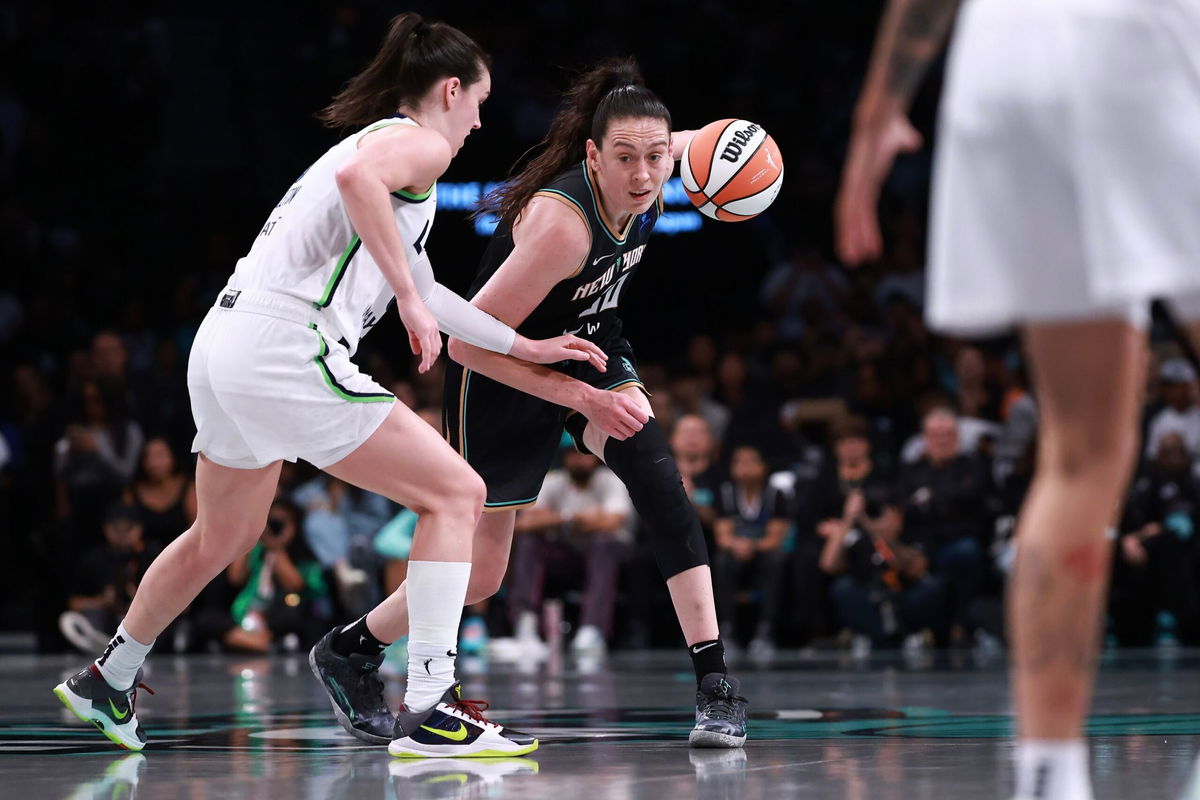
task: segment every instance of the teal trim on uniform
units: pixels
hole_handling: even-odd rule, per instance
[[[361,238],[355,233],[343,252],[327,284],[320,300],[314,302],[314,307],[319,309],[328,307],[332,301],[335,292],[343,277],[347,266],[361,245]]]
[[[499,502],[485,502],[484,507],[487,508],[502,508],[511,506],[528,505],[534,503],[538,498],[537,494],[532,497],[524,500],[520,500]]]
[[[320,352],[313,358],[321,371],[327,385],[335,395],[348,402],[361,403],[394,402],[395,396],[389,393],[363,393],[350,390],[341,385],[334,377],[324,359],[329,351],[326,341],[314,323],[310,323],[309,328],[318,334],[320,346]]]
[[[392,191],[393,196],[411,203],[418,203],[423,202],[431,196],[436,186],[436,182],[422,194],[415,194],[399,190]]]
[[[601,206],[595,189],[590,179],[589,171],[585,160],[583,163],[583,176],[590,192],[597,220],[607,236],[614,243],[620,245],[625,243],[627,239],[627,235],[619,239],[610,231],[608,225],[605,220]]]

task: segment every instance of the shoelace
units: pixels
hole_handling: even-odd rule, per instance
[[[131,712],[136,713],[136,709],[135,709],[138,690],[144,690],[153,696],[157,693],[144,683],[139,683],[131,688],[129,698]]]
[[[482,713],[490,707],[488,701],[477,700],[462,699],[450,705],[450,707],[464,714],[474,721],[481,723],[486,726],[501,727],[497,724],[489,720]]]
[[[703,706],[703,711],[706,716],[712,719],[734,721],[736,716],[735,701],[744,701],[744,698],[726,695],[714,695],[708,697]]]

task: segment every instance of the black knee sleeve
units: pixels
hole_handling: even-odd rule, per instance
[[[708,564],[708,554],[699,520],[687,496],[663,431],[655,419],[651,417],[640,432],[622,442],[610,437],[604,448],[604,459],[609,468],[624,482],[636,511],[646,525],[657,564],[665,580],[691,568]]]

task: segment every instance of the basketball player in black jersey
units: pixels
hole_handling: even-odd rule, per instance
[[[623,338],[618,304],[642,261],[653,228],[662,210],[662,189],[692,133],[672,134],[669,110],[645,87],[634,60],[609,60],[576,78],[538,156],[482,204],[501,219],[468,296],[474,304],[531,337],[541,331],[570,332],[596,343],[608,356],[606,372],[565,364],[527,370],[513,358],[490,358],[486,352],[452,338],[445,396],[444,420],[448,436],[489,487],[484,516],[477,528],[469,597],[482,598],[496,592],[505,573],[517,508],[534,504],[565,427],[580,450],[599,455],[627,487],[639,516],[647,525],[658,565],[667,582],[695,668],[697,680],[697,723],[689,739],[694,746],[737,747],[744,743],[746,700],[738,695],[738,680],[728,676],[717,625],[705,543],[662,429],[653,417],[630,344]]]
[[[697,716],[689,741],[698,747],[740,747],[745,741],[746,700],[738,695],[738,680],[728,675],[718,629],[705,542],[662,430],[654,419],[617,311],[622,297],[642,261],[648,239],[662,209],[662,189],[692,133],[671,133],[671,116],[661,101],[646,88],[634,60],[610,60],[579,76],[569,90],[537,157],[482,204],[500,220],[469,296],[474,304],[528,336],[538,331],[571,332],[600,346],[608,356],[606,371],[578,368],[568,363],[530,368],[452,338],[444,414],[448,438],[488,485],[485,512],[476,530],[467,603],[477,602],[497,592],[507,568],[517,508],[535,503],[565,426],[581,450],[599,455],[625,483],[638,513],[649,529],[656,559],[672,597],[697,677]],[[403,590],[383,602],[378,616],[389,620],[389,629],[374,632],[391,640],[407,633],[408,622]]]

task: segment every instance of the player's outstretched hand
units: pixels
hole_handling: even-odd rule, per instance
[[[590,393],[585,408],[580,410],[592,424],[596,425],[602,433],[619,440],[624,440],[641,430],[650,417],[633,398],[623,393],[601,390],[597,389]]]
[[[419,372],[423,374],[431,368],[439,355],[442,345],[439,327],[435,319],[421,300],[415,296],[404,301],[397,300],[397,310],[408,332],[410,344],[413,353],[420,356]]]
[[[849,267],[878,259],[883,249],[877,214],[877,205],[881,188],[898,154],[913,152],[921,147],[922,138],[904,115],[898,112],[882,116],[868,122],[858,122],[854,127],[835,207],[835,240],[839,257]]]
[[[598,371],[605,372],[608,357],[596,344],[571,334],[567,334],[543,340],[532,340],[518,334],[508,354],[523,360],[540,364],[549,364],[567,360],[589,361]]]

